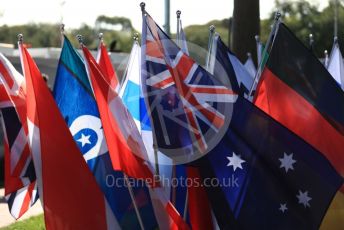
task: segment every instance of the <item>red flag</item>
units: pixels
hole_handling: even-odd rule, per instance
[[[197,229],[202,230],[213,229],[214,225],[212,219],[211,209],[207,194],[205,188],[201,186],[188,186],[188,207],[192,229]],[[198,169],[194,167],[188,166],[186,169],[188,178],[190,178],[194,181],[201,181],[201,176]]]
[[[85,46],[82,46],[85,60],[99,110],[109,151],[114,169],[122,171],[129,176],[138,179],[149,179],[153,184],[154,182],[153,174],[146,161],[148,158],[144,145],[133,119],[128,111],[123,104],[117,93],[111,88],[110,84],[93,57],[89,51]]]
[[[24,46],[19,44],[22,66],[27,86],[27,115],[30,145],[33,156],[39,189],[40,196],[43,204],[46,229],[107,229],[106,208],[105,200],[93,176],[74,141],[67,126],[60,113],[48,88],[43,80],[42,76],[33,60]]]
[[[118,93],[120,87],[118,79],[115,71],[112,65],[110,57],[107,51],[106,47],[102,41],[101,41],[99,45],[98,50],[97,62],[104,76],[110,84],[110,87],[116,91]]]

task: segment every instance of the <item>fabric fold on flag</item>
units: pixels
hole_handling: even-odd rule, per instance
[[[223,42],[219,34],[215,33],[213,41],[211,57],[210,64],[210,73],[212,73],[216,79],[220,81],[226,86],[231,89],[235,92],[246,97],[248,97],[249,92],[253,84],[253,80],[254,76],[252,77],[245,67],[240,61],[229,49]]]
[[[248,55],[248,57],[245,63],[244,62],[244,66],[252,78],[253,79],[254,79],[256,74],[257,70],[255,66],[254,62],[252,58],[252,56],[249,52]]]
[[[342,54],[341,54],[339,45],[338,41],[335,41],[328,61],[327,68],[327,69],[332,76],[341,87],[344,91],[344,63]]]

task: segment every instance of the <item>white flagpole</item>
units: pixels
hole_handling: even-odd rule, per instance
[[[314,39],[313,34],[309,34],[309,49],[312,50],[313,50],[314,46],[313,48],[314,44]]]
[[[206,66],[205,64],[206,70],[210,71],[209,70],[210,66],[210,62],[213,45],[213,41],[215,32],[215,26],[213,25],[212,24],[209,28],[209,32],[208,49],[206,61]]]
[[[328,51],[326,49],[324,52],[324,65],[327,69],[328,65],[329,59]]]
[[[176,11],[177,19],[177,27],[176,38],[177,44],[180,48],[181,47],[181,43],[180,32],[181,28],[180,27],[180,19],[181,11],[179,10]]]
[[[66,24],[61,23],[60,26],[60,33],[61,47],[63,47],[64,39],[65,31],[65,27],[64,29],[65,25]]]

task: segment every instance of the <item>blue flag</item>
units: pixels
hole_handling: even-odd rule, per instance
[[[209,70],[214,76],[216,78],[229,88],[230,88],[235,92],[241,95],[248,96],[250,90],[253,84],[253,78],[247,70],[246,68],[239,60],[229,49],[223,42],[217,32],[214,37],[213,43],[213,47],[211,57]]]
[[[63,116],[90,169],[93,173],[106,198],[111,210],[117,219],[120,226],[132,229],[139,229],[139,223],[135,212],[134,205],[131,198],[122,172],[114,171],[111,162],[103,132],[102,126],[98,109],[87,75],[83,60],[80,56],[74,49],[68,39],[65,37],[63,46],[58,66],[54,88],[54,97]],[[153,228],[157,226],[148,190],[141,182],[133,186],[134,197],[144,224],[147,229]]]
[[[220,228],[261,229],[318,229],[330,203],[336,192],[343,183],[343,179],[324,156],[302,140],[245,99],[240,96],[235,104],[231,121],[227,132],[217,146],[203,158],[196,163],[203,178],[212,178],[216,181],[215,186],[206,186],[209,198]]]

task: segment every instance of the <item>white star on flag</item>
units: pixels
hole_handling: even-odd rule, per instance
[[[227,166],[233,166],[233,170],[236,171],[237,168],[243,169],[242,167],[242,163],[246,162],[245,161],[241,159],[239,155],[236,155],[233,151],[233,153],[232,157],[227,157],[228,161],[229,159],[229,164],[228,162]]]
[[[280,204],[280,206],[279,210],[283,213],[288,210],[287,205],[286,207],[286,203],[284,204]]]
[[[76,141],[80,142],[82,145],[83,148],[85,144],[91,144],[90,139],[89,141],[90,135],[85,136],[82,132],[81,137],[81,138]]]
[[[297,195],[298,201],[299,203],[304,205],[305,209],[307,207],[311,207],[310,206],[309,202],[312,198],[308,196],[308,191],[303,192],[299,190],[299,194]]]
[[[279,158],[279,160],[281,163],[280,168],[285,168],[285,170],[287,173],[289,169],[292,170],[294,170],[293,165],[295,162],[296,164],[296,160],[293,159],[293,153],[292,153],[289,155],[285,153],[284,152],[284,156],[283,158]]]

